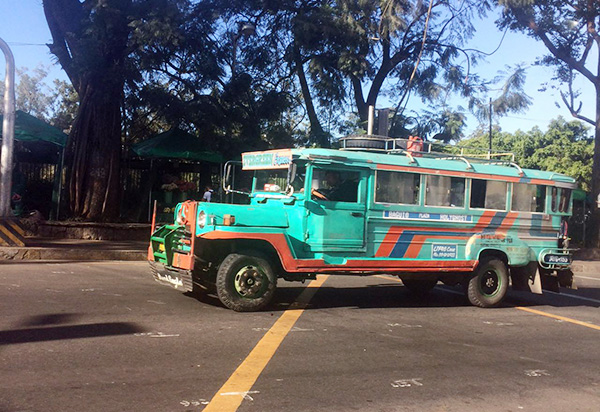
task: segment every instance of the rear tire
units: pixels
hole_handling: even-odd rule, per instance
[[[423,295],[429,292],[435,287],[437,283],[437,279],[401,279],[405,287],[409,289],[412,293]]]
[[[484,308],[489,308],[498,306],[502,302],[506,295],[508,288],[509,281],[507,268],[503,261],[496,258],[483,259],[478,265],[473,276],[469,281],[467,288],[467,296],[471,304]]]
[[[227,307],[235,311],[242,312],[258,311],[266,306],[272,299],[276,286],[276,277],[272,268],[267,260],[257,254],[242,254],[232,253],[225,258],[219,267],[217,274],[216,283],[217,294],[221,302]]]

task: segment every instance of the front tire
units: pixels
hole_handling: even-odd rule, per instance
[[[245,312],[257,311],[265,307],[272,299],[276,286],[276,277],[270,264],[266,259],[256,254],[242,254],[232,253],[225,258],[219,267],[216,280],[217,295],[223,304],[234,311]]]
[[[467,295],[471,304],[484,308],[489,308],[498,306],[502,302],[506,295],[508,288],[509,281],[507,268],[503,261],[495,258],[481,260],[477,268],[474,275],[469,281],[467,288]]]

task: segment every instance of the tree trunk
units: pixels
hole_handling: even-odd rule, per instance
[[[592,172],[592,194],[593,200],[592,213],[591,232],[590,246],[595,247],[600,247],[600,209],[598,203],[600,192],[600,82],[595,83],[596,99],[596,118],[595,131],[594,148]]]
[[[329,138],[322,128],[315,109],[310,92],[310,91],[304,70],[302,60],[298,46],[294,44],[294,59],[296,68],[296,72],[300,83],[302,93],[310,123],[310,130],[311,136],[320,147],[330,147]]]
[[[97,84],[89,83],[80,91],[80,104],[75,122],[69,137],[67,165],[68,169],[68,185],[71,211],[74,217],[94,221],[102,220],[106,221],[118,218],[119,210],[121,128],[121,114],[120,109],[122,85],[114,84]]]

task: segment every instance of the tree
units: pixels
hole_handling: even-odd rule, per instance
[[[68,173],[68,188],[71,210],[74,217],[89,220],[110,220],[118,217],[119,205],[119,184],[121,145],[121,113],[126,81],[143,77],[134,55],[143,53],[157,42],[159,46],[173,40],[173,24],[182,9],[191,7],[188,0],[43,0],[43,6],[52,37],[52,43],[48,46],[66,73],[79,98],[78,110],[69,136],[66,161]]]
[[[52,95],[52,100],[54,103],[52,109],[52,113],[50,117],[50,123],[54,126],[68,133],[71,129],[77,114],[79,97],[73,86],[67,82],[56,79],[54,81],[54,91]]]
[[[44,66],[39,66],[34,69],[24,68],[17,69],[17,83],[15,89],[15,105],[17,110],[21,110],[42,120],[47,121],[52,111],[52,105],[53,97],[52,92],[45,81],[49,72]],[[4,83],[0,80],[0,95],[4,95]],[[4,107],[0,107],[1,114]]]
[[[57,58],[79,96],[79,109],[69,137],[67,149],[68,185],[71,210],[74,216],[89,220],[112,219],[118,215],[121,129],[121,104],[129,51],[130,25],[134,1],[112,1],[44,0],[43,5],[53,42],[49,46],[50,50]]]
[[[552,0],[498,0],[499,4],[505,8],[503,18],[498,22],[500,26],[523,32],[543,43],[549,54],[540,60],[540,64],[554,67],[556,75],[555,80],[567,90],[561,94],[564,103],[571,115],[592,125],[595,129],[594,150],[591,181],[593,198],[597,199],[600,194],[600,32],[600,2],[592,0],[574,0],[570,1]],[[573,88],[573,81],[578,76],[590,82],[594,88],[596,96],[596,105],[595,116],[586,116],[582,114],[583,103],[577,100],[580,92]],[[597,245],[600,239],[600,209],[594,209],[593,222],[596,228],[593,232],[593,243]]]
[[[476,95],[484,95],[493,84],[482,80],[471,72],[470,66],[475,64],[481,56],[480,52],[463,48],[465,43],[474,33],[473,20],[486,13],[490,6],[488,1],[462,1],[440,0],[425,2],[419,0],[407,1],[388,0],[374,1],[253,0],[249,1],[233,1],[221,7],[238,16],[256,22],[266,38],[271,38],[272,50],[277,50],[295,76],[309,122],[312,142],[322,146],[329,145],[329,137],[321,123],[333,112],[343,119],[339,126],[344,130],[366,128],[369,106],[375,106],[382,95],[394,106],[391,133],[413,133],[414,117],[404,110],[411,95],[417,96],[443,114],[431,116],[418,122],[422,128],[454,140],[460,136],[461,128],[456,121],[464,117],[460,110],[454,110],[446,104],[449,97],[455,94],[474,98],[472,102],[474,108],[478,102]],[[512,77],[495,105],[500,110],[513,110],[525,107],[529,102],[522,92],[522,72]],[[348,105],[358,114],[358,125],[349,128]]]
[[[513,133],[502,132],[497,127],[492,134],[492,141],[495,151],[514,153],[516,162],[521,166],[527,168],[551,171],[561,173],[575,178],[582,189],[589,191],[593,185],[592,178],[593,139],[589,136],[590,128],[578,120],[567,122],[561,116],[551,121],[546,132],[542,132],[537,126],[526,132],[520,131]],[[477,148],[483,151],[487,148],[489,136],[486,130],[480,129],[471,138],[460,141],[460,147]]]

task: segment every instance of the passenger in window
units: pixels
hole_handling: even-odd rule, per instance
[[[465,188],[464,179],[451,179],[450,200],[450,206],[455,207],[464,207],[464,194]]]

